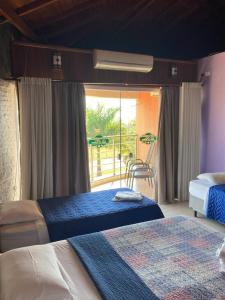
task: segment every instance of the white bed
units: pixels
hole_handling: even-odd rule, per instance
[[[35,213],[32,221],[32,216],[24,221],[20,219],[16,220],[17,216],[21,215],[21,209],[19,205],[20,211],[17,211],[13,214],[7,210],[6,213],[1,210],[0,235],[0,252],[4,252],[16,248],[38,244],[44,244],[49,242],[49,237],[47,227],[44,219],[36,202],[37,201],[31,201],[34,209],[39,214],[36,217]],[[22,201],[12,201],[12,205],[16,205]],[[5,218],[7,220],[1,220]]]
[[[194,180],[190,181],[189,186],[189,207],[190,207],[196,212],[195,215],[198,212],[204,215],[206,215],[206,209],[208,201],[208,196],[209,190],[211,186],[215,185],[216,184],[205,180],[201,180],[197,179],[198,180]]]
[[[159,299],[183,299],[184,291],[189,291],[193,297],[187,299],[206,299],[205,290],[209,289],[208,293],[214,296],[219,290],[218,299],[225,298],[224,278],[219,271],[219,261],[215,256],[216,251],[223,241],[223,235],[202,225],[196,221],[182,217],[175,217],[130,225],[106,231],[111,236],[120,240],[119,247],[115,251],[121,250],[121,245],[130,248],[137,247],[142,255],[134,259],[140,262],[137,267],[143,268],[142,278],[147,277],[146,282],[153,276],[154,280],[150,280],[149,283],[153,291]],[[0,300],[6,300],[91,300],[102,299],[96,286],[75,252],[67,241],[64,240],[44,245],[38,245],[11,250],[0,255]],[[155,260],[157,256],[153,257],[143,265],[142,260],[144,253],[152,253],[153,244],[156,255],[163,251],[165,255],[159,260]],[[189,254],[181,247],[186,241],[192,245],[192,250]],[[167,298],[159,295],[170,295],[170,287],[179,296]],[[104,275],[101,274],[104,283],[115,289],[111,281],[104,281]],[[124,235],[125,231],[131,235],[124,244]],[[102,249],[96,256],[104,256]],[[112,266],[105,265],[108,272]],[[123,299],[132,299],[125,294]],[[199,247],[203,250],[199,254]],[[140,248],[140,244],[146,246]],[[217,299],[215,296],[209,299]],[[162,289],[162,279],[164,285]],[[152,273],[151,277],[148,272]],[[158,228],[161,228],[159,233]]]

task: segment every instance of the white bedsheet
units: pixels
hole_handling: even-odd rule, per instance
[[[194,196],[203,200],[207,199],[208,195],[209,189],[211,186],[216,185],[207,181],[201,180],[191,180],[189,186],[189,193]]]
[[[76,297],[75,299],[80,300],[93,300],[102,299],[93,282],[74,251],[66,240],[55,242],[51,244],[53,247],[57,257],[58,262],[61,266],[61,270],[62,274],[70,289]]]
[[[210,187],[214,186],[216,184],[203,180],[191,180],[189,184],[189,193],[193,196],[203,200],[204,202],[204,211],[206,214],[208,202],[208,196]]]
[[[27,273],[31,272],[32,277],[40,276],[40,272],[34,272],[33,267],[32,258],[34,262],[45,266],[45,257],[43,254],[46,246],[46,251],[49,252],[48,247],[51,247],[55,253],[59,272],[61,273],[62,278],[69,290],[70,296],[68,299],[79,300],[100,300],[102,299],[93,282],[75,252],[66,240],[64,240],[40,246],[40,248],[36,248],[35,253],[29,250],[31,259],[25,261],[22,267]],[[15,300],[28,299],[29,290],[26,286],[26,281],[21,283],[18,275],[11,266],[7,272],[1,273],[2,268],[0,268],[0,286],[3,285],[3,287],[0,291],[0,296],[1,300],[9,300],[9,294],[10,296],[10,300]],[[7,269],[7,260],[14,256],[15,250],[17,259],[20,261],[20,256],[24,260],[24,254],[23,249],[28,249],[33,247],[26,247],[10,251],[0,254],[0,265],[4,266],[3,270]],[[46,285],[45,289],[51,289],[60,284],[56,279],[49,278],[49,286]],[[16,291],[12,290],[12,285],[4,284],[7,282],[6,278],[12,280],[15,287],[16,285]],[[35,286],[36,290],[35,289],[36,294],[42,295],[42,292],[38,286]],[[49,294],[53,294],[54,290],[49,290]],[[39,297],[38,300],[46,300],[42,297]],[[52,257],[49,258],[51,264]],[[34,283],[37,278],[33,278]],[[38,277],[37,280],[39,282]]]

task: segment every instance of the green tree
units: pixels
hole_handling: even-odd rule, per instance
[[[93,138],[97,135],[101,134],[103,136],[113,135],[118,134],[120,127],[120,123],[118,119],[116,119],[116,116],[119,111],[119,108],[107,108],[102,104],[98,103],[96,109],[91,108],[87,108],[86,112],[87,128],[87,134],[89,138]],[[97,176],[101,176],[102,175],[101,166],[101,147],[97,147]]]
[[[107,108],[102,104],[98,103],[96,108],[86,108],[86,117],[87,135],[89,140],[95,138],[96,135],[108,136],[113,135],[119,135],[121,131],[121,135],[131,134],[135,134],[136,129],[136,125],[135,120],[130,121],[128,125],[121,123],[118,115],[120,108]],[[129,153],[134,151],[135,145],[135,141],[133,146],[129,146],[129,143],[126,143],[126,141],[129,141],[129,137],[124,137],[122,147],[121,149],[122,153],[126,153],[128,155]],[[101,147],[96,147],[97,155],[97,176],[102,176],[101,165]],[[115,143],[119,143],[120,139],[119,137],[114,138]]]
[[[86,112],[87,126],[87,133],[88,137],[93,137],[98,134],[100,134],[104,136],[117,134],[120,130],[120,124],[119,119],[116,118],[117,113],[119,112],[119,108],[107,108],[102,104],[98,103],[97,108],[87,108]]]

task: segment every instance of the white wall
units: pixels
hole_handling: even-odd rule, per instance
[[[0,80],[0,201],[3,202],[18,199],[19,195],[19,140],[18,117],[17,97],[16,90],[16,86],[14,82]]]

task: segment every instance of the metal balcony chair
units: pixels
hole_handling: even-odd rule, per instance
[[[126,169],[125,176],[126,182],[129,187],[133,187],[133,184],[134,178],[142,178],[146,180],[148,180],[149,186],[151,183],[152,187],[154,183],[155,172],[153,166],[153,160],[155,152],[156,146],[156,142],[154,142],[149,145],[149,149],[145,162],[143,160],[139,159],[131,159],[127,161],[126,165]]]
[[[144,163],[141,166],[140,163],[136,169],[134,164],[131,169],[131,177],[129,183],[129,187],[133,189],[134,179],[144,179],[148,181],[149,186],[153,187],[154,185],[155,172],[153,168],[148,165],[150,164]]]

